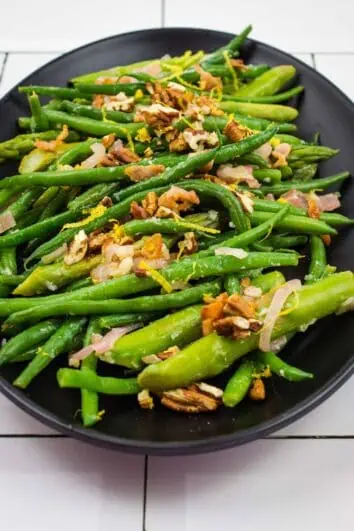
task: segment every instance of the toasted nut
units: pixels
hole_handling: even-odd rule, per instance
[[[212,396],[215,398],[220,399],[223,395],[223,390],[215,386],[202,382],[195,384],[199,389],[202,392]]]
[[[137,396],[139,404],[142,409],[150,409],[150,410],[154,408],[154,402],[148,390],[144,389]]]
[[[195,253],[198,249],[198,242],[195,236],[195,232],[188,232],[184,234],[184,239],[180,242],[178,243],[178,247],[180,251],[180,255],[186,255]]]
[[[180,348],[176,345],[170,347],[164,351],[156,355],[160,358],[158,359],[162,360],[162,361],[174,356],[175,355],[180,351]]]
[[[139,182],[148,179],[161,173],[165,170],[165,166],[161,164],[150,164],[152,165],[142,166],[137,165],[129,166],[124,172],[130,179],[133,182]]]
[[[142,201],[142,206],[145,210],[149,216],[153,216],[155,214],[158,207],[158,197],[156,193],[154,192],[148,192],[147,196]]]
[[[258,298],[262,295],[262,291],[261,288],[254,286],[250,285],[243,290],[243,295],[253,298]]]
[[[164,207],[172,210],[177,213],[181,211],[187,210],[194,205],[199,205],[200,201],[197,195],[194,190],[188,191],[176,186],[172,186],[169,190],[161,195],[158,200],[159,207]]]
[[[257,332],[261,329],[263,325],[262,321],[255,319],[249,319],[250,330],[253,332]]]
[[[227,303],[224,308],[225,314],[240,315],[248,319],[254,318],[255,314],[255,303],[246,300],[238,294],[235,293],[228,298]]]
[[[67,265],[71,265],[76,263],[82,260],[85,256],[88,249],[88,238],[84,230],[80,230],[75,236],[71,243],[70,243],[66,252],[64,256],[64,263]]]
[[[220,399],[210,395],[200,390],[197,385],[192,385],[187,388],[183,388],[162,392],[161,403],[167,407],[176,411],[182,412],[193,413],[206,412],[215,410],[220,404]]]
[[[259,401],[265,399],[266,395],[265,387],[263,382],[261,378],[258,378],[254,379],[250,389],[249,392],[249,397],[253,400]]]
[[[238,142],[244,138],[252,134],[248,129],[240,125],[237,121],[233,120],[229,121],[231,122],[228,122],[223,131],[228,138],[234,142]]]
[[[246,193],[242,193],[235,191],[235,194],[240,201],[242,207],[245,212],[251,215],[253,213],[254,207],[254,202],[252,198]]]
[[[282,167],[288,165],[286,157],[284,154],[276,151],[272,151],[271,155],[275,160],[272,165],[273,168],[277,168]]]
[[[211,319],[210,318],[202,321],[202,330],[203,336],[209,335],[209,334],[213,332],[214,328],[213,327],[213,319]]]
[[[240,316],[234,316],[236,317],[232,317],[234,325],[241,330],[249,330],[250,328],[250,322],[246,319]]]

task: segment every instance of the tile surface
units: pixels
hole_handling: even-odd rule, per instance
[[[324,75],[335,84],[353,100],[354,100],[354,79],[352,73],[354,66],[354,53],[352,54],[345,54],[341,55],[335,54],[316,54],[315,57],[316,68]]]
[[[125,455],[117,452],[100,450],[68,439],[34,439],[20,440],[0,439],[0,510],[2,523],[11,531],[27,528],[38,531],[47,531],[49,521],[51,531],[72,531],[76,529],[88,531],[102,531],[115,528],[114,521],[120,522],[118,528],[128,531],[136,531],[141,529],[142,525],[144,461],[143,457]]]
[[[192,531],[199,528],[205,531],[240,529],[244,531],[277,531],[329,530],[351,531],[354,518],[354,507],[352,503],[352,479],[354,472],[354,463],[352,456],[354,449],[354,440],[267,441],[263,440],[235,449],[209,455],[173,458],[150,458],[147,491],[147,531]]]
[[[57,53],[42,53],[38,54],[24,53],[9,53],[6,62],[3,73],[3,76],[0,85],[0,97],[1,97],[16,84],[22,80],[25,77],[48,62],[60,55]]]
[[[298,0],[293,8],[286,8],[282,0],[274,0],[271,4],[257,0],[249,0],[241,6],[239,2],[231,2],[227,0],[219,0],[216,7],[214,2],[199,0],[181,0],[177,2],[173,0],[166,0],[166,7],[165,22],[166,26],[183,26],[209,28],[233,33],[252,23],[254,30],[251,34],[253,38],[290,52],[354,52],[354,43],[351,26],[347,21],[353,19],[353,0],[338,0],[334,8],[332,2]]]
[[[48,3],[44,0],[33,0],[27,3],[20,0],[15,0],[1,4],[1,16],[2,28],[0,36],[0,51],[57,51],[66,50],[112,35],[149,27],[156,27],[161,25],[161,0],[150,0],[146,2],[142,0],[136,0],[132,2],[119,2],[112,0],[108,0],[103,4],[89,3],[84,5],[78,0],[61,0],[60,9],[48,10]],[[16,20],[16,31],[14,31],[13,20]]]

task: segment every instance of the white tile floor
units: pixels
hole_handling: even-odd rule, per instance
[[[353,485],[354,419],[352,408],[354,401],[354,387],[352,378],[333,396],[309,415],[276,434],[276,438],[261,441],[216,454],[182,458],[149,458],[146,474],[144,458],[101,450],[64,438],[57,438],[53,432],[18,409],[0,395],[0,519],[9,531],[19,531],[26,526],[40,531],[48,529],[48,521],[52,531],[72,531],[79,528],[94,531],[119,528],[129,531],[179,531],[229,529],[276,531],[319,531],[352,531],[354,527]],[[246,3],[219,0],[217,5],[209,0],[180,1],[138,0],[133,3],[106,2],[108,17],[98,16],[93,7],[83,10],[78,0],[64,0],[55,11],[55,32],[51,26],[52,12],[46,13],[44,0],[34,0],[30,3],[15,0],[0,8],[2,27],[0,38],[0,96],[35,69],[67,49],[109,34],[156,26],[197,26],[234,32],[251,20],[254,25],[254,37],[289,51],[308,64],[314,66],[342,89],[350,98],[354,98],[354,39],[349,21],[354,17],[353,0],[339,0],[333,9],[333,3],[299,0],[290,12],[280,0],[274,0],[271,7],[260,0],[250,0]],[[14,33],[12,21],[15,17],[18,30]],[[40,17],[42,24],[36,27],[36,17]]]

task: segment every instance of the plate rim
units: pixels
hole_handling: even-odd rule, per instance
[[[233,447],[262,438],[289,425],[304,416],[327,399],[345,383],[354,372],[354,351],[350,358],[325,384],[295,405],[271,419],[242,430],[224,435],[216,435],[193,441],[157,442],[123,438],[119,436],[102,433],[93,428],[88,429],[63,421],[52,412],[33,401],[26,393],[16,388],[0,374],[0,390],[11,402],[43,424],[63,434],[94,445],[138,454],[161,455],[187,455],[217,451]],[[67,57],[92,46],[116,39],[149,33],[164,33],[185,31],[195,33],[209,32],[230,39],[235,35],[228,32],[206,28],[182,27],[166,27],[162,28],[150,28],[115,34],[87,43],[67,51],[33,71],[17,83],[0,98],[0,105],[4,105],[13,92],[30,77],[39,73],[45,68]],[[354,102],[333,82],[317,70],[300,59],[276,47],[250,37],[247,41],[281,54],[300,64],[306,69],[316,74],[340,96],[344,104],[349,105],[354,116]]]

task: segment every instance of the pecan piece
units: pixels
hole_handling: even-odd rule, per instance
[[[147,196],[142,201],[142,206],[149,216],[153,216],[155,214],[158,207],[158,197],[156,193],[154,192],[148,192]]]
[[[249,397],[253,400],[257,401],[264,400],[266,396],[265,387],[263,380],[259,378],[255,378],[257,379],[254,379],[250,389],[249,392]]]
[[[222,90],[223,86],[222,81],[220,77],[213,76],[210,72],[205,71],[198,63],[194,68],[195,68],[196,72],[200,75],[200,79],[199,84],[201,89],[207,91],[212,89],[215,88]]]
[[[150,164],[152,165],[142,166],[136,165],[130,166],[125,169],[124,173],[129,177],[131,181],[136,182],[140,182],[140,181],[148,179],[161,173],[165,170],[165,166],[161,164]]]
[[[154,408],[154,402],[148,390],[144,389],[137,395],[138,402],[141,408],[144,409],[150,409],[150,410]]]
[[[207,412],[216,410],[221,403],[220,397],[223,396],[218,393],[211,394],[209,386],[207,392],[196,385],[193,384],[188,387],[163,392],[161,398],[161,403],[172,410],[180,412],[193,413]],[[215,394],[219,394],[218,398]]]
[[[239,294],[235,293],[228,298],[227,303],[224,308],[225,313],[230,315],[241,315],[247,319],[254,318],[255,314],[255,310],[256,310],[254,301],[248,301],[243,298]]]
[[[181,211],[187,210],[194,205],[199,205],[200,201],[199,198],[194,190],[188,191],[176,186],[171,186],[171,188],[166,192],[159,197],[158,204],[159,207],[165,207],[172,210],[177,213]]]
[[[119,138],[112,146],[109,151],[109,154],[115,158],[119,161],[126,164],[127,163],[138,162],[141,158],[130,149],[126,147],[124,147],[122,142]]]
[[[247,128],[241,126],[237,121],[233,120],[229,121],[231,122],[228,122],[223,131],[228,138],[234,142],[238,142],[244,138],[249,135]]]
[[[75,236],[69,245],[66,252],[64,256],[64,263],[67,265],[71,265],[76,263],[82,260],[85,256],[87,252],[88,248],[88,238],[84,230],[80,230]]]

